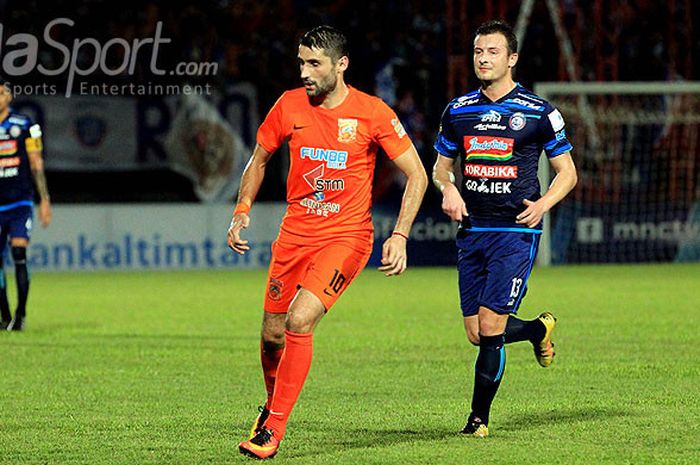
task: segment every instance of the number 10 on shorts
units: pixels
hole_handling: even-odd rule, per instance
[[[347,278],[336,268],[333,277],[324,291],[327,295],[331,295],[328,290],[329,288],[336,294],[341,290]]]

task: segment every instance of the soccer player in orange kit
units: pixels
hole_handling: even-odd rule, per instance
[[[383,244],[380,270],[387,276],[400,275],[406,268],[406,242],[427,185],[427,177],[417,152],[394,112],[380,99],[364,93],[344,83],[344,73],[348,67],[347,39],[340,31],[328,26],[320,26],[306,33],[299,42],[298,59],[303,87],[285,92],[275,104],[258,130],[256,146],[243,174],[238,201],[228,232],[228,244],[236,253],[243,254],[250,248],[240,234],[250,223],[249,212],[263,179],[267,162],[285,140],[289,142],[290,164],[287,185],[287,210],[277,239],[273,244],[265,299],[261,343],[261,360],[268,398],[253,426],[249,439],[239,444],[240,453],[264,460],[274,456],[284,435],[288,418],[301,390],[311,364],[313,331],[316,325],[367,263],[372,249],[371,192],[377,150],[379,146],[407,177],[402,203],[393,233]]]

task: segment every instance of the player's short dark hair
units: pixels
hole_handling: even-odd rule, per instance
[[[347,38],[342,32],[337,29],[327,25],[323,25],[314,28],[304,34],[300,41],[300,45],[312,48],[323,49],[334,63],[343,56],[348,56],[348,49]]]
[[[487,35],[497,33],[501,34],[506,38],[509,54],[517,53],[518,49],[518,41],[512,27],[507,22],[500,20],[493,20],[482,24],[478,27],[475,33],[475,37],[481,35]]]

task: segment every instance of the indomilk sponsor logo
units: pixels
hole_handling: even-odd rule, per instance
[[[464,146],[467,156],[467,160],[474,159],[501,160],[506,160],[512,157],[514,139],[510,138],[501,138],[489,136],[464,136]]]
[[[0,142],[0,156],[4,156],[11,155],[15,154],[17,151],[17,142],[14,140],[8,140],[10,141],[6,141]]]
[[[466,164],[464,170],[464,175],[469,177],[488,178],[511,179],[517,179],[518,166],[494,166],[471,164]]]

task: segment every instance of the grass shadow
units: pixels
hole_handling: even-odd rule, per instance
[[[289,459],[314,456],[318,457],[352,449],[363,449],[388,447],[417,442],[427,442],[442,441],[461,436],[457,429],[446,427],[419,429],[408,429],[404,430],[394,429],[356,428],[337,430],[333,428],[321,431],[301,427],[307,439],[313,436],[313,446],[306,446],[303,451],[295,452],[290,451],[285,453],[285,457]],[[580,407],[530,413],[516,416],[507,417],[499,421],[498,430],[502,432],[528,430],[557,424],[562,425],[593,421],[603,418],[632,416],[632,411],[609,407]],[[248,424],[240,424],[238,429],[249,427]]]
[[[584,407],[568,408],[528,413],[517,416],[510,416],[503,419],[499,424],[499,430],[508,431],[526,430],[555,424],[570,424],[594,421],[602,418],[621,417],[634,415],[631,411],[618,408],[594,406],[592,407]]]
[[[337,434],[333,430],[325,431],[323,437],[316,437],[314,446],[307,448],[302,452],[284,454],[288,459],[312,456],[316,457],[352,449],[364,449],[395,446],[408,443],[440,441],[459,436],[458,432],[453,429],[445,428],[439,428],[415,430],[357,428],[345,429]]]

